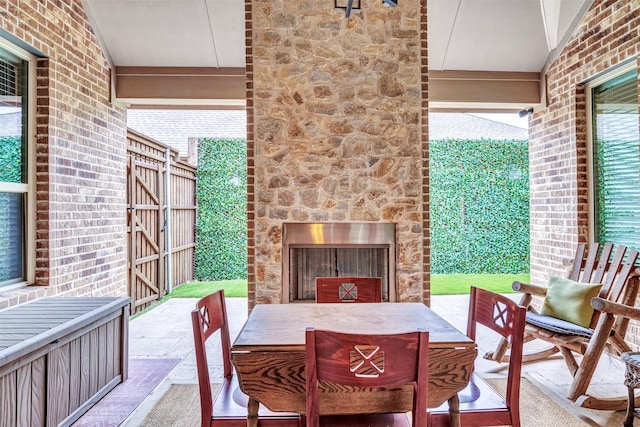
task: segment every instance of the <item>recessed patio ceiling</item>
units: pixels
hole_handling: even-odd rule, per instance
[[[237,69],[245,66],[244,0],[82,0],[96,32],[114,67],[205,67]],[[593,0],[428,0],[428,25],[429,69],[439,71],[523,72],[540,73],[549,58],[574,26]]]

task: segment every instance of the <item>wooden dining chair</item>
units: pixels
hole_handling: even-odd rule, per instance
[[[230,358],[230,338],[224,294],[222,289],[199,300],[191,313],[195,347],[195,352],[200,395],[201,417],[201,426],[230,427],[247,427],[247,407],[248,397],[240,391],[237,378],[234,374]],[[223,380],[214,402],[211,387],[206,349],[206,342],[216,331],[220,332],[223,366]],[[258,413],[260,426],[285,427],[299,427],[299,414],[272,412],[261,406]]]
[[[316,303],[361,303],[382,302],[381,291],[381,278],[377,277],[316,277]]]
[[[352,334],[306,328],[306,427],[333,426],[353,427],[362,426],[372,427],[427,426],[428,344],[429,334],[425,331],[419,331],[389,335],[370,334],[372,335]],[[375,388],[396,387],[412,383],[414,396],[411,425],[407,413],[358,414],[353,406],[355,401],[345,402],[345,408],[332,408],[332,410],[350,415],[338,415],[320,416],[322,395],[319,391],[318,382],[330,382],[339,387],[356,387]]]
[[[460,426],[485,426],[508,425],[516,427],[520,426],[520,388],[523,340],[525,323],[526,308],[506,297],[487,290],[471,287],[468,322],[467,323],[467,335],[475,341],[477,325],[481,324],[499,334],[511,342],[511,353],[507,378],[506,394],[504,398],[480,377],[473,373],[469,385],[452,401],[459,405]],[[450,426],[449,404],[445,403],[438,408],[429,411],[429,417],[432,426]]]

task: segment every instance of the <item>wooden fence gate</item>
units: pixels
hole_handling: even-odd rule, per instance
[[[183,283],[193,280],[195,248],[196,202],[196,167],[177,159],[177,151],[133,131],[128,130],[127,198],[128,238],[128,286],[131,299],[131,314],[135,314],[161,298],[173,288]]]

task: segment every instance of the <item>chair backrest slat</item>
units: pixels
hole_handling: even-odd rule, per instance
[[[382,302],[381,289],[381,278],[377,277],[316,277],[316,303],[361,303]]]
[[[583,282],[588,283],[601,283],[604,276],[607,271],[618,271],[616,266],[616,270],[612,269],[609,261],[613,247],[613,244],[609,243],[605,243],[601,252],[597,267],[593,275],[585,273],[583,277]],[[595,255],[597,255],[597,248],[595,248]],[[626,248],[625,247],[622,251],[623,254]],[[614,258],[614,265],[616,260],[618,258]],[[620,251],[620,246],[617,250]]]
[[[317,426],[319,421],[319,400],[318,381],[326,381],[346,386],[379,388],[414,384],[414,407],[412,412],[414,425],[426,425],[427,417],[428,357],[428,331],[417,331],[390,335],[370,334],[351,334],[308,328],[306,332],[306,362],[307,426]]]
[[[598,243],[593,243],[589,249],[586,260],[577,259],[578,263],[577,263],[580,267],[581,276],[574,280],[578,281],[589,282],[594,266],[597,261],[597,257],[598,253],[599,245]]]
[[[570,280],[578,281],[583,264],[585,263],[584,258],[584,253],[586,249],[586,244],[578,244],[576,251],[575,257],[573,262],[572,269],[568,277]],[[597,252],[598,243],[594,243]]]
[[[624,295],[625,288],[632,271],[636,269],[635,264],[639,255],[639,251],[632,249],[627,252],[627,257],[624,264],[617,275],[617,279],[608,295],[608,299],[612,301],[622,303],[621,299]]]

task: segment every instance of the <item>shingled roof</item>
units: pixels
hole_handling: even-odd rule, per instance
[[[183,155],[187,153],[188,139],[193,138],[246,138],[246,114],[244,110],[154,110],[132,109],[128,111],[128,126],[138,132],[155,139],[176,149]],[[470,114],[456,113],[429,113],[429,136],[431,140],[452,139],[493,139],[524,140],[528,138],[526,129],[502,123]]]
[[[187,154],[188,141],[192,138],[235,138],[246,139],[246,112],[241,110],[157,110],[129,109],[127,113],[127,123],[129,128],[157,140],[178,150],[183,155]]]
[[[429,140],[457,139],[467,139],[474,140],[481,139],[514,140],[528,140],[528,133],[527,129],[470,114],[462,113],[429,113]]]

